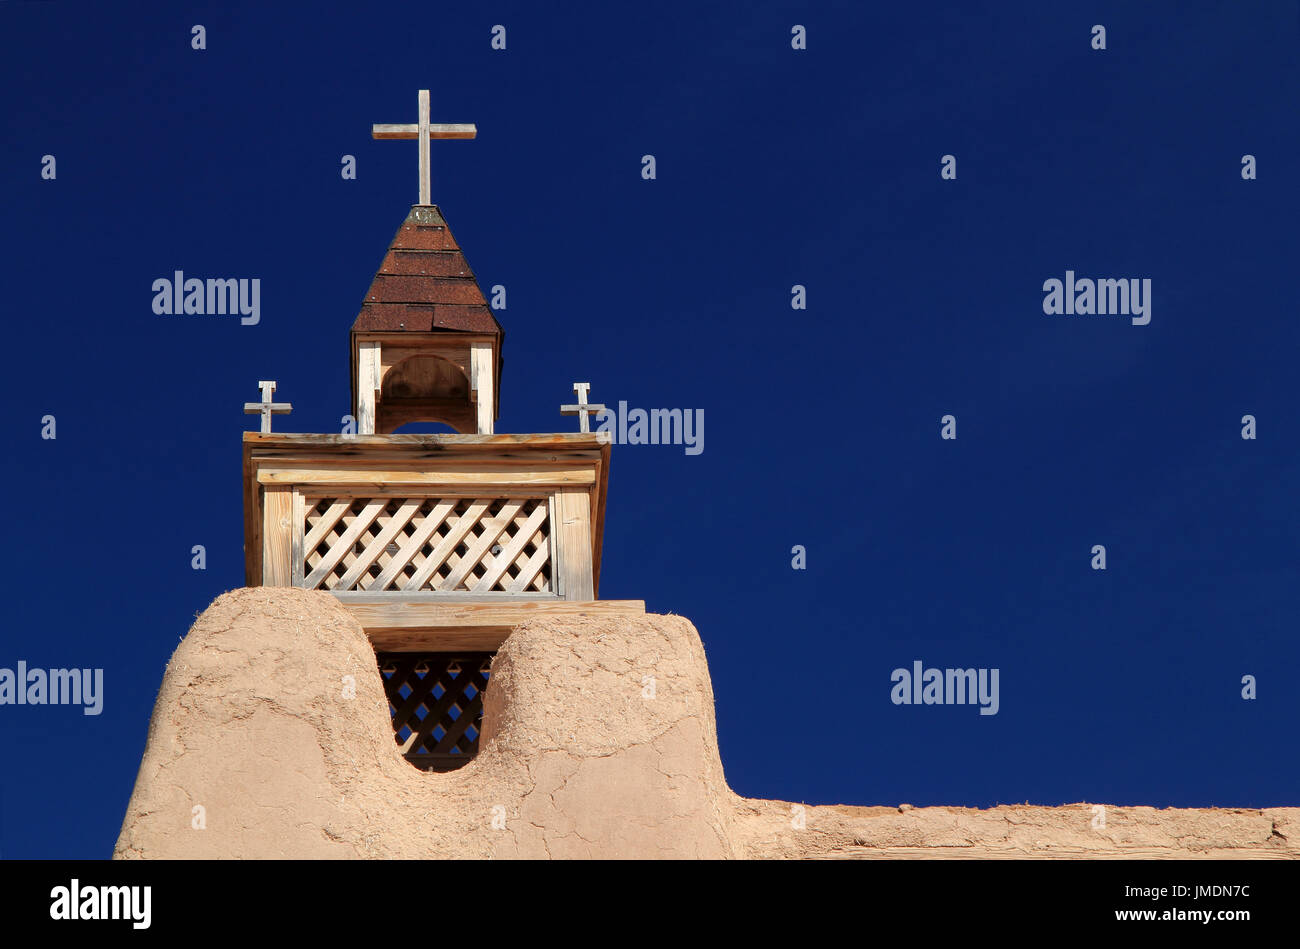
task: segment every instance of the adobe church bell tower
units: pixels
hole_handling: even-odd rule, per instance
[[[605,504],[612,440],[609,432],[589,432],[589,415],[603,407],[586,402],[587,383],[577,383],[578,404],[561,406],[562,414],[578,416],[578,433],[495,434],[503,334],[439,207],[430,202],[429,141],[435,138],[473,138],[474,125],[430,125],[427,91],[422,91],[417,125],[374,125],[375,138],[417,138],[420,146],[420,196],[393,238],[350,331],[351,380],[356,433],[273,433],[271,418],[290,414],[293,405],[274,401],[275,381],[261,381],[262,402],[245,405],[245,412],[261,415],[260,431],[243,434],[246,584],[250,586],[290,586],[331,594],[358,622],[374,647],[390,700],[395,739],[410,762],[423,769],[445,770],[463,765],[477,753],[482,697],[496,650],[517,625],[538,616],[644,614],[644,602],[598,600]],[[417,420],[445,423],[456,433],[422,434],[395,431]]]

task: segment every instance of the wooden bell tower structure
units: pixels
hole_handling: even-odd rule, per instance
[[[413,421],[443,422],[462,434],[492,435],[497,414],[503,333],[438,206],[414,205],[392,241],[351,329],[351,346],[354,414],[360,434],[387,434]]]
[[[492,435],[497,414],[503,333],[440,209],[431,203],[429,141],[441,139],[473,139],[478,132],[473,124],[430,124],[428,90],[419,91],[417,123],[372,126],[375,139],[416,139],[419,147],[419,203],[413,207],[391,243],[364,301],[351,333],[353,404],[359,435],[386,434],[412,421],[443,422],[462,434]]]
[[[412,126],[374,126],[375,138],[418,138],[421,156],[420,202],[410,209],[389,246],[350,332],[354,433],[302,434],[271,432],[272,415],[289,413],[291,405],[271,401],[275,382],[261,381],[263,400],[245,409],[261,416],[261,430],[243,435],[246,584],[296,587],[329,592],[358,619],[374,645],[392,692],[395,727],[400,708],[418,717],[420,708],[460,708],[459,699],[410,700],[409,694],[444,696],[462,687],[481,704],[482,679],[475,688],[459,675],[482,676],[491,655],[519,622],[543,615],[644,612],[643,601],[597,601],[611,439],[608,432],[590,433],[583,413],[579,433],[495,434],[504,335],[442,213],[429,199],[428,148],[431,138],[473,138],[474,126],[441,126],[428,123],[428,92],[420,92],[420,121]],[[406,722],[418,756],[464,754],[468,723],[455,720]],[[443,422],[454,434],[406,434],[395,430],[416,421]]]

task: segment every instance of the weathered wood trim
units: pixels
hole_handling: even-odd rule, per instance
[[[247,448],[245,448],[242,469],[244,530],[245,585],[251,587],[259,586],[262,582],[262,489],[255,477],[255,467]]]
[[[353,615],[364,629],[377,650],[410,651],[425,649],[478,648],[495,651],[514,627],[531,619],[572,616],[635,616],[645,614],[644,600],[607,601],[529,600],[519,597],[483,602],[467,602],[463,596],[452,602],[435,594],[392,596],[360,594],[335,594],[341,605]]]
[[[402,433],[364,437],[349,437],[337,434],[317,433],[244,432],[244,442],[258,447],[334,447],[352,449],[371,447],[399,449],[403,447],[449,450],[500,450],[515,446],[531,448],[549,447],[570,449],[582,447],[596,449],[611,443],[611,432],[604,431],[588,433],[565,432],[555,433],[468,435],[445,433]]]
[[[287,468],[261,467],[257,476],[258,483],[265,485],[298,485],[306,489],[316,485],[351,486],[366,490],[403,485],[423,488],[436,485],[523,486],[569,486],[594,484],[596,475],[590,468],[559,468],[535,471],[500,470],[492,466],[470,466],[456,470],[395,470],[355,469],[331,470],[324,468]]]
[[[310,502],[325,498],[362,493],[368,497],[384,497],[402,499],[429,499],[479,498],[488,495],[494,498],[537,498],[550,497],[552,492],[545,489],[524,485],[500,485],[486,491],[472,484],[456,486],[449,485],[397,484],[387,484],[376,486],[360,486],[355,492],[346,485],[321,483],[317,484],[300,484],[298,488],[303,498]]]
[[[299,587],[303,586],[304,576],[304,554],[305,507],[303,494],[294,488],[292,504],[291,580],[292,586]]]
[[[263,565],[262,586],[292,586],[292,488],[272,485],[264,490],[263,513]]]
[[[367,633],[375,652],[443,652],[466,651],[496,652],[509,636],[513,628],[506,626],[493,627],[485,626],[470,627],[433,627],[402,629],[376,629]]]
[[[590,505],[590,493],[585,490],[563,489],[556,493],[556,522],[551,530],[558,538],[559,557],[557,566],[566,600],[594,601],[594,591]]]
[[[526,603],[557,603],[560,599],[554,595],[534,592],[524,593],[511,593],[496,591],[475,593],[428,591],[359,591],[329,592],[345,606],[372,606],[408,604],[417,606],[428,605],[461,608],[496,605],[510,606]],[[632,603],[642,601],[589,601],[604,604]],[[570,602],[560,608],[562,612],[569,612],[573,607]]]
[[[599,467],[602,455],[597,451],[543,449],[538,451],[481,452],[404,451],[393,452],[377,449],[353,453],[341,451],[300,452],[294,451],[259,451],[253,454],[259,467],[306,467],[326,469],[401,467],[419,470],[427,470],[440,466],[452,469],[482,470],[487,468],[500,469],[538,469],[579,466],[590,469]]]
[[[558,537],[559,533],[556,509],[556,502],[555,493],[548,495],[548,520],[550,531],[548,540],[549,548],[549,561],[551,565],[551,587],[560,598],[564,596],[563,578],[559,566],[559,550]]]
[[[357,355],[356,406],[357,414],[356,418],[357,434],[374,436],[376,427],[380,351],[378,342],[366,342],[360,344]]]
[[[476,409],[476,421],[477,433],[481,435],[492,435],[495,416],[495,376],[493,362],[493,348],[491,343],[473,343],[471,347],[471,371],[470,382]]]

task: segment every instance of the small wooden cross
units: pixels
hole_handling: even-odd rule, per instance
[[[578,400],[576,405],[561,405],[560,410],[562,415],[578,415],[579,419],[580,432],[589,433],[589,413],[596,413],[605,411],[606,407],[602,404],[588,404],[587,399],[590,383],[574,383],[573,387]]]
[[[373,139],[400,140],[417,139],[419,144],[419,205],[431,205],[430,159],[429,144],[430,139],[472,139],[476,137],[476,126],[472,124],[429,124],[429,90],[420,90],[418,94],[418,124],[372,124]]]
[[[244,410],[245,414],[261,414],[261,433],[271,433],[271,414],[289,414],[292,410],[292,405],[288,403],[277,403],[272,401],[272,396],[276,388],[276,381],[259,381],[258,385],[262,393],[262,403],[245,403]]]

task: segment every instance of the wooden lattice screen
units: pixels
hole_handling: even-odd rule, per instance
[[[295,529],[295,584],[310,589],[326,589],[337,593],[360,591],[447,592],[537,594],[553,594],[553,502],[547,497],[461,498],[335,497],[303,497]]]
[[[484,693],[488,683],[492,653],[470,653],[379,653],[378,660],[391,710],[396,743],[403,747],[406,759],[424,770],[447,771],[463,766],[477,753]]]

